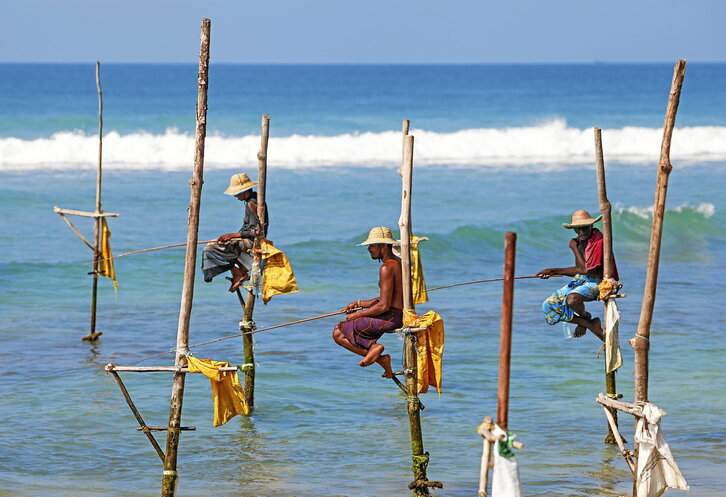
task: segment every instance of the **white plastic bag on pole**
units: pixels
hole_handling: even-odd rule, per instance
[[[492,497],[523,497],[519,476],[517,461],[515,456],[505,457],[500,454],[500,445],[506,446],[506,440],[497,440],[493,451],[494,455],[494,463],[492,485]],[[506,432],[496,424],[492,432],[497,439],[503,435],[506,436]]]
[[[669,488],[688,490],[689,488],[674,459],[667,442],[659,425],[661,414],[659,409],[654,404],[644,404],[643,410],[644,417],[639,418],[635,433],[635,441],[639,444],[639,448],[636,485],[637,491],[637,497],[659,497]]]

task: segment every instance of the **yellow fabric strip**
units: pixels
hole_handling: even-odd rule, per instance
[[[113,257],[110,244],[110,240],[112,233],[108,227],[107,220],[104,216],[101,220],[101,234],[100,259],[98,269],[98,274],[112,279],[114,284],[114,289],[118,289],[118,282],[116,276]]]
[[[442,393],[442,374],[444,343],[444,322],[440,315],[431,310],[419,317],[413,310],[403,309],[403,323],[405,327],[426,327],[425,331],[417,332],[417,347],[418,393],[427,393],[429,386],[434,387],[438,393]]]
[[[283,252],[275,247],[269,240],[263,239],[260,245],[263,254],[264,264],[262,283],[262,293],[261,297],[265,305],[275,295],[297,292],[298,289],[293,271],[287,258]]]
[[[187,356],[189,373],[202,373],[210,379],[213,398],[214,415],[213,426],[221,426],[238,414],[247,415],[250,411],[245,399],[237,371],[219,371],[218,367],[228,367],[231,363],[206,359],[198,359],[191,356]]]
[[[429,301],[419,248],[420,237],[415,236],[411,236],[411,249],[412,269],[411,273],[412,283],[412,289],[414,304],[419,304],[427,302]]]

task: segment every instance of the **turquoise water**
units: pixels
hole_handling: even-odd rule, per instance
[[[632,399],[633,354],[626,342],[637,325],[646,264],[658,147],[634,146],[611,160],[607,147],[657,131],[671,77],[667,66],[567,66],[555,96],[520,73],[542,76],[536,67],[500,67],[484,88],[478,75],[488,67],[422,67],[429,97],[402,101],[386,115],[375,112],[403,94],[390,82],[408,72],[396,67],[338,67],[340,80],[365,79],[358,87],[320,86],[321,73],[336,69],[302,66],[273,69],[283,74],[274,84],[306,97],[275,96],[278,113],[272,113],[273,134],[282,140],[297,131],[280,114],[288,113],[314,143],[298,163],[277,164],[275,142],[271,140],[269,174],[270,238],[290,256],[301,292],[277,297],[255,312],[259,328],[332,311],[352,300],[375,296],[377,264],[357,244],[374,224],[396,225],[400,207],[400,180],[395,167],[401,140],[395,133],[402,117],[422,116],[415,142],[424,158],[414,172],[413,223],[418,234],[430,237],[421,250],[429,287],[501,275],[504,232],[517,231],[517,275],[528,275],[544,267],[569,265],[568,233],[560,225],[575,208],[598,209],[592,160],[555,148],[545,161],[531,160],[526,139],[560,142],[581,131],[603,115],[609,195],[614,205],[615,250],[627,298],[621,301],[624,366],[618,374],[619,392]],[[44,94],[43,104],[16,107],[17,129],[4,106],[0,159],[0,232],[1,392],[0,491],[8,496],[144,496],[158,494],[162,465],[137,426],[113,379],[102,370],[107,361],[125,365],[174,346],[183,268],[183,248],[118,258],[119,291],[106,280],[100,282],[98,329],[105,335],[94,345],[79,341],[88,328],[90,252],[52,211],[52,206],[92,211],[95,180],[92,157],[76,161],[85,146],[93,150],[94,91],[92,66],[33,66],[21,76],[41,87],[15,85],[26,103]],[[257,334],[258,369],[255,414],[213,429],[208,380],[195,374],[188,377],[182,423],[199,429],[182,435],[179,458],[180,495],[260,496],[275,495],[343,496],[408,495],[410,452],[405,402],[397,388],[330,340],[335,318]],[[689,149],[671,175],[651,350],[650,400],[669,413],[661,424],[694,495],[721,496],[726,489],[721,469],[724,460],[723,323],[718,306],[726,295],[717,282],[724,276],[726,159],[715,145],[685,135],[673,144],[673,157]],[[560,327],[545,324],[539,304],[561,281],[520,280],[516,285],[509,424],[528,448],[517,455],[527,496],[610,496],[630,492],[630,473],[615,447],[604,445],[605,419],[594,397],[605,388],[596,339],[564,340]],[[160,100],[158,89],[189,67],[150,66],[138,70],[157,71],[147,93],[135,94],[138,84],[112,82],[114,70],[133,77],[135,66],[110,66],[108,86],[139,100],[106,117],[107,130],[120,138],[104,177],[104,208],[122,215],[110,221],[114,253],[185,241],[192,154],[169,154],[153,164],[140,158],[174,149],[193,108],[193,87]],[[418,310],[436,309],[447,322],[443,395],[424,394],[422,418],[425,447],[432,454],[428,477],[445,482],[441,496],[470,496],[477,490],[481,439],[474,431],[483,416],[496,414],[500,285],[492,283],[437,291]],[[214,111],[250,125],[237,133],[212,120],[214,100],[210,100],[210,127],[219,131],[218,161],[206,170],[202,202],[200,240],[238,228],[242,205],[222,193],[230,175],[255,157],[241,159],[235,146],[254,131],[260,114],[230,89],[227,98],[234,104]],[[720,136],[725,107],[722,95],[724,66],[695,66],[687,75],[682,104],[685,125]],[[198,273],[191,327],[192,344],[238,332],[239,305],[222,280],[205,285]],[[124,374],[125,382],[147,423],[158,426],[167,423],[170,374]],[[195,349],[196,356],[241,363],[241,342],[234,339]],[[491,137],[498,129],[520,146],[495,159],[468,150],[498,145]],[[620,95],[587,90],[603,71],[613,79],[624,78]],[[371,142],[371,155],[386,146],[386,131],[394,136],[390,162],[369,163],[360,147]],[[85,91],[63,93],[51,82],[58,78],[87,78]],[[499,110],[465,103],[479,92],[501,96]],[[545,125],[525,128],[547,114],[568,124],[553,136]],[[171,135],[148,124],[167,113],[180,131]],[[234,89],[224,75],[255,69],[224,65],[214,77],[219,85]],[[394,335],[381,340],[399,365],[402,344]],[[309,105],[317,105],[342,124],[320,124]],[[454,108],[462,120],[436,125],[443,108]],[[463,144],[459,160],[442,160],[450,144]],[[593,106],[576,106],[566,97],[568,88]],[[633,100],[637,106],[612,107],[613,99]],[[254,95],[265,82],[243,80]],[[90,237],[90,222],[79,218],[76,224]],[[121,109],[109,88],[106,106]],[[56,133],[86,131],[67,141]],[[628,418],[623,416],[624,436],[632,441]],[[480,129],[484,132],[460,137],[456,132]],[[155,359],[146,364],[168,364],[170,359]],[[295,142],[277,142],[293,151]],[[432,152],[430,142],[446,145]],[[123,120],[142,122],[138,129]]]

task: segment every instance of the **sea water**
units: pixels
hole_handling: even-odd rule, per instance
[[[430,239],[420,247],[429,287],[501,276],[504,232],[517,232],[517,275],[571,265],[570,232],[561,227],[576,208],[598,212],[591,126],[602,127],[609,195],[612,204],[616,259],[627,298],[619,300],[624,363],[617,376],[619,393],[633,400],[633,351],[627,344],[637,325],[644,284],[662,122],[672,73],[671,65],[354,66],[248,66],[210,65],[208,136],[201,210],[200,240],[239,229],[243,205],[222,193],[232,173],[243,171],[255,178],[260,114],[271,114],[268,181],[271,240],[289,256],[301,290],[256,307],[255,321],[260,328],[337,310],[352,300],[377,296],[377,264],[357,245],[373,225],[396,227],[400,208],[401,119],[410,118],[416,148],[413,187],[413,227]],[[104,367],[108,361],[124,365],[174,347],[185,256],[183,247],[118,258],[119,291],[104,277],[99,282],[98,343],[81,342],[89,323],[91,253],[52,210],[53,206],[83,210],[95,208],[97,101],[93,64],[71,65],[0,65],[0,353],[4,362],[0,368],[0,494],[10,496],[143,496],[159,494],[162,466]],[[256,334],[257,387],[255,413],[212,429],[210,383],[199,374],[187,377],[182,424],[198,430],[182,434],[179,455],[179,496],[407,496],[411,473],[406,399],[375,367],[358,368],[358,359],[330,339],[336,317]],[[725,494],[723,319],[726,211],[726,64],[688,64],[673,142],[671,172],[650,353],[649,399],[668,412],[661,425],[694,495],[714,497]],[[616,447],[603,444],[607,423],[595,398],[604,388],[603,360],[593,335],[565,341],[559,329],[544,322],[540,303],[567,279],[517,280],[515,290],[509,424],[527,448],[517,453],[525,494],[543,496],[612,496],[630,492],[631,476]],[[103,208],[121,216],[109,219],[114,253],[185,242],[195,124],[196,66],[190,65],[102,65],[105,114]],[[436,309],[447,323],[443,394],[423,394],[422,425],[430,478],[445,482],[439,496],[472,496],[477,490],[481,439],[474,430],[484,416],[496,416],[501,285],[489,283],[435,291],[417,310]],[[221,277],[206,285],[197,271],[189,341],[197,343],[239,332],[240,305]],[[146,423],[167,424],[171,374],[122,374]],[[195,356],[243,363],[241,341],[233,339],[194,349]],[[381,340],[400,370],[402,344],[394,334]],[[90,239],[91,221],[73,216],[72,221]],[[632,419],[620,416],[624,437],[632,443]],[[170,365],[171,355],[141,365]],[[602,305],[591,302],[588,311],[602,316]]]

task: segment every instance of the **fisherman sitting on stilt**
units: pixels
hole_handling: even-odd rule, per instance
[[[563,227],[574,230],[577,236],[569,241],[569,245],[575,257],[575,265],[567,268],[549,268],[541,270],[536,275],[545,280],[551,276],[571,276],[575,278],[567,285],[553,293],[542,305],[546,321],[551,325],[561,322],[571,322],[577,324],[573,337],[581,337],[589,330],[604,342],[603,330],[600,318],[593,318],[585,309],[584,303],[596,300],[600,292],[598,286],[603,276],[603,234],[592,225],[600,220],[602,216],[593,219],[586,210],[576,210],[572,216],[571,223],[563,223]],[[617,268],[613,265],[613,279],[618,280]]]
[[[376,342],[384,333],[401,327],[403,302],[401,261],[393,254],[392,247],[400,242],[393,239],[391,231],[386,227],[376,227],[370,230],[368,238],[359,245],[366,246],[372,259],[378,259],[382,264],[379,270],[379,279],[380,297],[368,300],[358,300],[349,304],[343,309],[348,315],[346,320],[336,325],[333,331],[333,339],[339,345],[363,357],[358,366],[366,367],[376,362],[384,368],[383,378],[391,378],[393,374],[390,354],[381,355],[385,348]]]
[[[251,189],[258,184],[250,180],[247,174],[241,173],[231,176],[229,187],[223,193],[233,196],[246,203],[243,225],[239,232],[224,234],[219,237],[216,242],[207,244],[203,249],[202,262],[202,268],[205,282],[211,282],[214,277],[230,269],[232,273],[232,283],[228,291],[233,292],[248,278],[248,272],[252,265],[253,257],[249,252],[253,248],[254,239],[259,233],[260,224],[257,212],[257,194]],[[265,211],[264,236],[266,236],[268,225],[267,207],[265,204]]]

